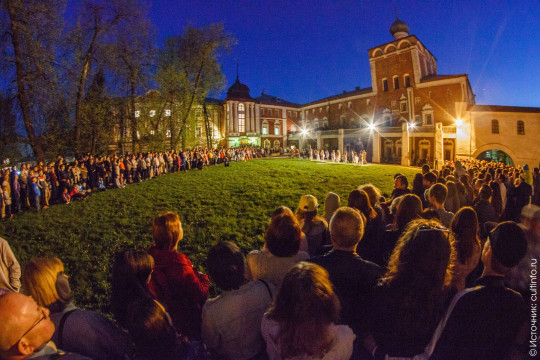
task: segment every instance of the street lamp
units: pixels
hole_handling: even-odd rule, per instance
[[[369,124],[368,127],[371,131],[377,130],[376,129],[376,125],[372,123],[373,124]]]
[[[461,118],[457,118],[455,121],[455,125],[459,127],[463,125],[463,120]]]

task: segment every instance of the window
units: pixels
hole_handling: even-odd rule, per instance
[[[155,133],[154,129],[153,131],[152,129],[150,132],[150,135],[154,135]]]
[[[352,102],[348,102],[348,108],[351,109],[352,107]]]
[[[421,103],[421,97],[415,97],[415,104],[418,105]]]
[[[493,119],[491,122],[491,130],[492,134],[499,134],[499,123],[497,119]]]
[[[272,109],[267,109],[267,112],[268,116],[272,116]]]
[[[287,116],[290,117],[291,117],[291,111],[287,111]]]
[[[150,110],[149,115],[150,117],[154,117],[156,113],[156,111],[154,110]]]
[[[278,117],[280,116],[280,110],[277,110],[276,108],[275,112],[275,116]]]
[[[404,101],[400,103],[400,106],[401,112],[407,112],[407,103]]]
[[[275,125],[274,130],[274,135],[280,135],[280,129],[279,125]]]
[[[319,113],[322,113],[322,107],[319,108]]]
[[[262,107],[260,110],[260,115],[263,116],[264,116],[264,110]]]
[[[399,78],[398,76],[394,76],[393,79],[394,89],[399,89]]]
[[[241,112],[245,111],[245,107],[244,104],[240,103],[238,106],[238,111],[240,112],[241,110]]]
[[[430,114],[426,114],[426,125],[431,125],[433,124],[432,119],[432,115]]]
[[[134,118],[139,118],[140,116],[140,111],[135,111],[134,116],[136,117]]]
[[[262,135],[268,135],[268,122],[265,120],[262,124]]]
[[[338,106],[338,109],[341,110],[342,110],[343,103],[342,105],[341,102]]]
[[[169,138],[171,137],[171,130],[167,130],[166,133],[166,137]]]
[[[518,120],[517,123],[517,134],[520,135],[525,135],[524,121]]]
[[[202,125],[197,125],[195,132],[195,136],[197,137],[201,137],[202,135]]]
[[[388,82],[386,78],[382,80],[383,84],[383,91],[386,92],[388,91]]]
[[[171,111],[172,110],[169,109],[165,110],[165,116],[167,116],[167,117],[171,116]]]
[[[366,99],[366,105],[370,105],[370,99]]]
[[[140,135],[139,131],[136,131],[136,135],[137,139],[140,139]]]
[[[245,114],[243,113],[239,113],[238,116],[238,128],[239,132],[245,132]]]
[[[405,75],[404,77],[405,87],[411,87],[410,82],[410,77],[409,75]]]

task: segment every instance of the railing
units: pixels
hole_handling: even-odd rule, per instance
[[[456,133],[457,129],[456,130],[456,126],[443,126],[443,133]]]

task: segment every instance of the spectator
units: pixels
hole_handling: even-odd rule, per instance
[[[262,318],[266,310],[271,303],[275,290],[273,285],[262,280],[256,281],[246,281],[244,274],[244,258],[240,250],[233,242],[221,242],[211,248],[208,254],[207,267],[210,277],[222,292],[218,297],[208,300],[205,304],[202,311],[202,338],[205,344],[224,359],[236,360],[251,359],[264,351],[263,341],[260,330]]]
[[[354,190],[349,194],[348,201],[348,206],[360,212],[364,220],[365,225],[364,230],[363,240],[359,245],[356,250],[359,255],[366,260],[371,261],[379,265],[383,264],[382,241],[383,224],[381,218],[373,208],[365,191],[358,190]]]
[[[52,339],[59,348],[96,359],[125,359],[132,355],[131,343],[129,338],[109,320],[96,312],[79,309],[72,303],[72,295],[68,279],[64,272],[64,266],[58,258],[34,258],[25,266],[22,279],[24,291],[34,299],[39,305],[47,308],[55,328]]]
[[[363,241],[364,225],[361,215],[353,209],[348,207],[342,207],[336,211],[330,223],[330,233],[333,246],[333,250],[323,256],[313,258],[311,262],[318,264],[327,270],[335,291],[341,303],[340,323],[345,324],[352,328],[359,342],[367,335],[366,324],[367,313],[372,300],[373,291],[379,279],[383,274],[382,268],[374,263],[365,260],[355,252],[359,242]],[[370,356],[367,353],[362,355]]]
[[[316,213],[319,205],[316,198],[311,195],[303,195],[300,200],[298,209],[296,215],[301,227],[302,231],[306,236],[308,244],[308,252],[311,257],[323,254],[324,252],[325,246],[330,244],[327,221]]]
[[[430,207],[429,198],[429,188],[437,182],[437,177],[433,172],[429,172],[425,174],[424,175],[423,180],[424,192],[424,196],[420,197],[423,202],[423,207],[426,208]]]
[[[309,254],[299,250],[302,235],[302,231],[297,219],[291,214],[284,213],[273,218],[270,223],[265,233],[265,246],[263,250],[255,250],[250,252],[247,256],[246,278],[250,280],[256,280],[263,279],[268,281],[279,287],[284,277],[291,268],[298,262],[309,259]]]
[[[349,359],[352,354],[355,336],[352,330],[346,325],[335,325],[339,317],[340,306],[338,298],[334,292],[326,270],[315,264],[301,262],[292,268],[286,276],[274,302],[262,320],[261,330],[266,343],[267,352],[270,360],[310,358],[326,360],[335,359]]]
[[[151,290],[158,300],[165,305],[171,315],[175,328],[190,339],[199,339],[201,327],[201,310],[208,296],[209,283],[208,276],[195,270],[188,257],[177,251],[179,241],[183,239],[183,232],[179,216],[171,212],[167,212],[157,216],[153,221],[153,235],[154,243],[148,252],[154,258],[155,264],[154,272],[149,284]]]
[[[406,194],[411,193],[411,192],[408,188],[408,181],[406,176],[401,174],[396,174],[395,178],[394,179],[394,188],[390,197],[389,201]]]
[[[381,201],[383,202],[386,200],[382,196],[380,190],[372,184],[366,184],[358,187],[358,190],[362,190],[366,192],[369,198],[370,203],[384,223],[386,219],[384,215],[384,211],[381,205]]]
[[[478,220],[481,231],[480,235],[485,239],[487,235],[483,230],[485,222],[494,222],[498,221],[495,210],[493,206],[489,201],[492,195],[492,189],[487,185],[482,185],[478,194],[478,196],[474,203],[473,207],[478,216]]]
[[[408,226],[402,237],[400,238],[389,262],[387,271],[376,291],[373,305],[371,309],[371,329],[374,342],[366,341],[367,348],[377,359],[383,358],[387,355],[393,357],[410,357],[422,353],[429,342],[443,314],[445,301],[448,295],[448,286],[451,280],[450,272],[452,247],[449,238],[449,231],[443,227],[438,222],[423,220],[414,220]]]
[[[495,211],[495,218],[496,218],[498,222],[502,214],[502,204],[501,189],[499,185],[496,181],[492,181],[489,185],[492,190],[492,194],[490,202],[492,205]]]
[[[21,270],[20,266],[7,241],[0,237],[0,289],[5,289],[16,292],[20,290],[21,284],[20,282]]]
[[[423,209],[421,201],[419,197],[413,194],[406,194],[400,198],[401,200],[397,208],[397,211],[390,229],[385,232],[383,236],[383,262],[382,266],[386,267],[389,259],[399,239],[403,233],[407,225],[413,220],[422,218]]]
[[[459,293],[453,301],[454,305],[435,349],[432,359],[440,360],[453,359],[473,359],[477,360],[500,359],[507,359],[511,347],[515,342],[517,333],[528,324],[527,317],[528,311],[522,298],[518,293],[505,287],[504,278],[508,271],[519,263],[527,251],[527,243],[523,232],[518,225],[513,222],[502,222],[491,231],[482,251],[482,261],[484,265],[484,270],[482,276],[476,283],[477,287],[468,289]]]
[[[448,228],[454,215],[453,213],[445,210],[444,207],[447,195],[447,187],[443,184],[438,183],[431,186],[429,190],[428,196],[431,207],[437,212],[443,225]]]
[[[0,358],[4,360],[14,360],[31,358],[34,359],[43,359],[60,358],[68,360],[90,360],[89,358],[75,354],[66,354],[61,351],[57,350],[55,344],[50,341],[55,330],[55,326],[49,316],[50,314],[48,309],[40,306],[30,297],[18,293],[12,292],[7,294],[0,296]]]
[[[413,179],[412,189],[412,193],[416,195],[421,199],[423,198],[424,192],[425,190],[423,184],[423,175],[420,173],[416,173]]]
[[[291,209],[285,206],[279,206],[272,214],[271,220],[272,220],[279,215],[286,213],[294,217],[294,214]],[[308,243],[306,238],[304,234],[302,232],[302,236],[301,238],[299,251],[302,251],[308,253]]]
[[[446,184],[448,192],[444,207],[447,211],[454,213],[458,211],[460,209],[461,205],[459,196],[456,184],[454,181],[447,181]]]
[[[148,286],[154,267],[154,259],[147,252],[141,251],[123,251],[116,254],[112,270],[111,293],[111,310],[115,319],[121,326],[126,327],[127,320],[126,311],[129,304],[140,299],[155,299],[150,291]]]
[[[454,274],[452,284],[457,291],[462,290],[466,287],[469,274],[478,266],[482,247],[478,235],[479,227],[477,214],[472,207],[462,207],[455,215],[451,223],[451,229],[454,235],[454,247],[456,251],[456,262],[453,272]]]
[[[331,218],[334,213],[340,206],[340,197],[336,193],[330,192],[326,195],[324,206],[325,206],[324,219],[329,223]]]

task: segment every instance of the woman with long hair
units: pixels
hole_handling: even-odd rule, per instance
[[[183,238],[183,229],[178,215],[171,212],[165,212],[154,218],[152,226],[154,243],[148,252],[154,259],[155,263],[154,272],[149,284],[150,289],[159,301],[164,304],[171,316],[176,329],[191,339],[199,339],[201,328],[201,310],[208,296],[209,286],[208,276],[196,270],[187,256],[178,252],[178,244]]]
[[[270,360],[289,359],[321,359],[325,360],[342,359],[349,359],[352,353],[355,336],[351,329],[345,325],[335,325],[339,317],[340,306],[338,298],[334,292],[326,270],[316,264],[301,262],[292,268],[285,277],[278,293],[272,305],[263,318],[261,328]]]
[[[441,226],[439,222],[419,219],[410,222],[393,252],[385,274],[375,291],[370,328],[374,341],[368,350],[373,352],[376,343],[376,358],[387,355],[391,357],[410,357],[423,352],[444,313],[446,300],[449,295],[448,288],[451,282],[452,248],[450,231]]]
[[[456,185],[454,181],[447,181],[446,183],[447,189],[448,191],[446,200],[444,204],[444,208],[448,211],[454,213],[458,211],[461,206],[459,196]]]
[[[473,208],[469,207],[463,207],[455,214],[450,226],[454,236],[454,246],[456,254],[456,260],[453,272],[452,286],[457,290],[462,290],[467,287],[467,278],[471,272],[477,268],[482,250],[481,243],[479,239],[479,226],[477,214]],[[470,279],[468,286],[473,284],[471,283],[476,279]]]
[[[97,312],[79,309],[73,303],[70,285],[62,262],[56,257],[48,258],[34,258],[27,263],[24,269],[22,279],[24,292],[35,300],[37,304],[50,310],[50,317],[55,325],[55,330],[52,340],[60,349],[80,354],[95,359],[121,359],[130,358],[132,354],[132,348],[130,338],[112,322]]]
[[[384,265],[382,240],[383,230],[383,223],[381,218],[371,205],[369,198],[366,192],[362,190],[354,190],[349,194],[348,201],[348,206],[360,212],[365,223],[365,230],[364,235],[357,247],[357,253],[363,258],[379,265]]]
[[[125,327],[127,318],[126,314],[127,306],[133,302],[142,299],[155,299],[150,291],[148,286],[154,267],[154,258],[144,251],[122,251],[115,255],[112,271],[111,292],[111,311],[116,320],[121,326]]]
[[[423,184],[423,175],[420,173],[416,173],[413,179],[411,192],[416,195],[417,195],[421,200],[424,195],[425,190]]]
[[[396,214],[394,217],[394,221],[390,230],[385,231],[384,236],[384,252],[383,257],[386,265],[399,239],[403,233],[406,227],[411,221],[422,218],[423,208],[421,199],[416,194],[407,194],[402,196],[398,206]]]

